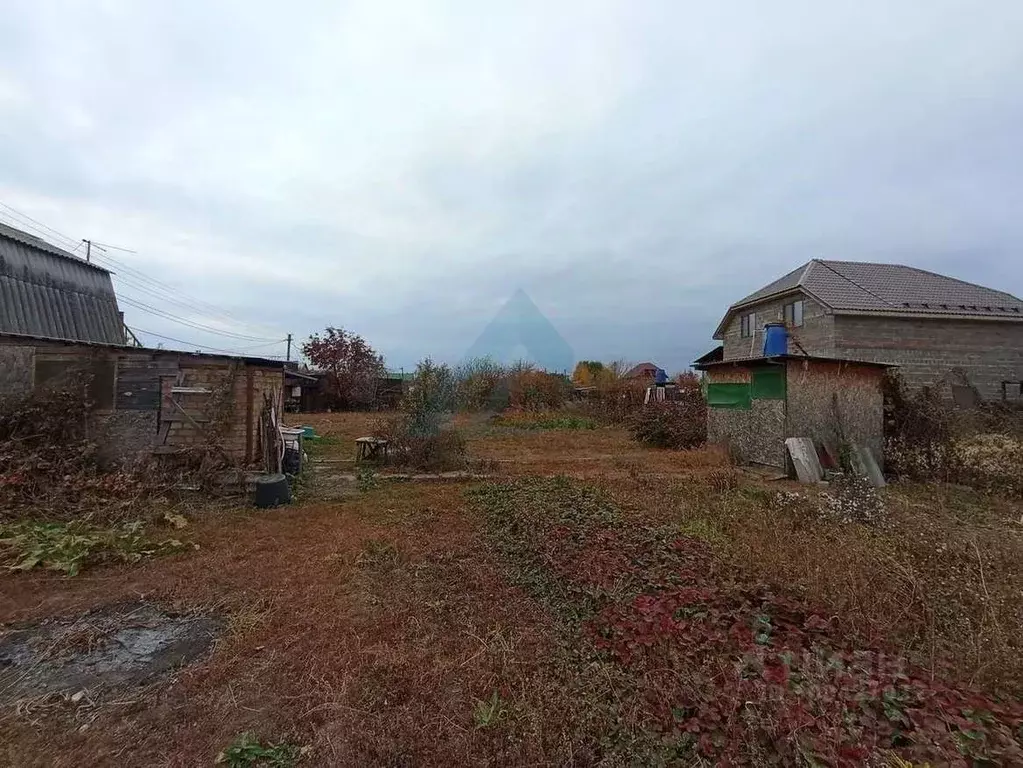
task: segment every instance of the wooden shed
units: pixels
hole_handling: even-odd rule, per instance
[[[33,390],[72,371],[81,369],[91,374],[90,399],[94,402],[98,439],[105,454],[113,460],[129,462],[146,455],[178,453],[185,448],[215,441],[217,446],[237,466],[261,465],[260,417],[265,405],[270,404],[279,416],[283,408],[284,362],[273,360],[63,340],[0,333],[0,396],[18,395]]]
[[[708,442],[726,444],[739,461],[787,469],[784,440],[789,437],[810,437],[817,445],[829,447],[835,453],[843,443],[858,443],[869,447],[880,464],[883,444],[883,397],[881,383],[887,364],[811,356],[783,355],[777,356],[698,363],[695,367],[704,371],[708,406]]]

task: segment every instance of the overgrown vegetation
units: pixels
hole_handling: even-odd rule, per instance
[[[507,406],[508,393],[505,381],[507,373],[504,367],[490,358],[471,358],[461,363],[454,371],[456,386],[455,400],[458,410],[473,412],[487,410],[496,411]]]
[[[388,440],[390,457],[397,465],[434,472],[462,469],[467,464],[465,437],[449,423],[455,399],[456,385],[453,372],[447,365],[437,364],[428,358],[418,364],[412,384],[402,400],[399,413],[384,419],[377,426],[377,435]]]
[[[484,485],[469,494],[474,505],[486,516],[489,533],[519,581],[566,620],[583,652],[581,666],[603,658],[628,677],[612,699],[602,698],[598,706],[611,708],[618,726],[608,746],[631,760],[649,763],[703,758],[727,764],[765,764],[854,765],[894,754],[913,763],[1014,762],[1023,759],[1019,741],[1023,710],[1018,703],[996,701],[969,689],[945,683],[906,661],[896,648],[867,640],[853,628],[795,597],[748,582],[706,542],[667,527],[626,524],[618,507],[594,489],[563,479],[528,479],[512,483]]]
[[[694,448],[707,441],[707,410],[706,401],[697,381],[685,379],[685,386],[679,386],[674,400],[650,403],[641,407],[630,419],[629,426],[634,440],[656,447],[680,449]]]
[[[982,403],[975,409],[958,409],[950,402],[942,398],[937,390],[925,387],[910,393],[899,373],[890,371],[884,381],[885,409],[885,470],[896,476],[916,480],[935,480],[958,483],[984,490],[1023,496],[1023,474],[1019,469],[1023,464],[1023,409],[1012,403]]]
[[[134,466],[122,469],[102,461],[89,391],[91,378],[85,371],[72,371],[60,379],[23,396],[6,398],[0,401],[0,521],[40,515],[49,519],[65,520],[100,510],[106,519],[121,519],[134,515],[133,507],[143,497],[164,486],[163,477],[150,467]]]
[[[25,520],[0,525],[0,554],[6,554],[10,570],[29,570],[37,567],[64,572],[69,576],[76,576],[84,566],[107,562],[121,562],[134,563],[148,557],[174,553],[185,549],[189,546],[178,539],[155,539],[149,536],[142,521],[134,521],[112,526],[95,525],[85,520],[72,521],[68,523]]]
[[[627,424],[642,406],[644,402],[646,390],[650,382],[642,379],[629,379],[624,376],[631,366],[623,361],[615,361],[605,364],[594,361],[585,361],[578,364],[572,378],[577,385],[584,388],[581,401],[574,405],[578,411],[602,424],[610,425]]]

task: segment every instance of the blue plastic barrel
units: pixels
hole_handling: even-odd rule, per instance
[[[764,329],[764,356],[769,357],[783,355],[787,354],[787,339],[788,335],[784,324],[780,323],[766,323]]]
[[[663,385],[667,383],[668,377],[664,369],[658,368],[657,367],[655,375],[655,384],[659,385]]]

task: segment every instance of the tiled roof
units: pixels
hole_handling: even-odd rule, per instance
[[[824,260],[813,260],[732,305],[732,309],[759,301],[800,287],[835,311],[857,311],[911,314],[990,316],[1023,319],[1023,301],[1010,294],[912,267],[893,264]]]
[[[38,238],[5,225],[0,225],[0,333],[14,334],[79,341],[124,344],[123,326],[109,272],[74,256]]]

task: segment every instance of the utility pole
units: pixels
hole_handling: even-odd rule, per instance
[[[83,239],[87,246],[86,255],[86,259],[87,263],[91,263],[91,251],[92,241],[87,239]]]
[[[289,333],[286,340],[287,342],[287,346],[286,361],[290,362],[292,339],[293,338],[291,333]]]

